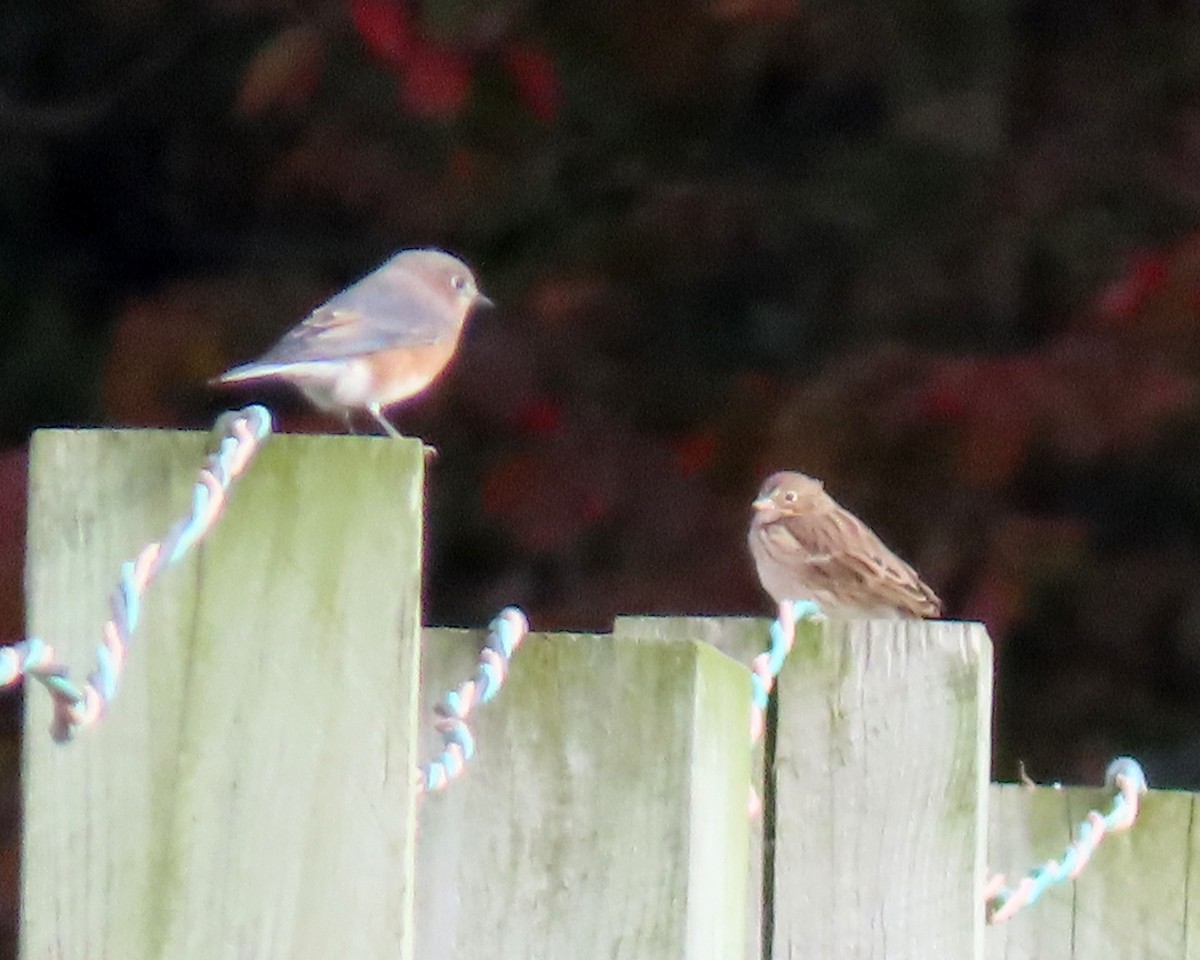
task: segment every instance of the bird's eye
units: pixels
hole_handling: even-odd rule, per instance
[[[797,493],[793,490],[789,490],[785,492],[784,497],[785,502],[790,503],[794,503],[797,498]]]
[[[451,285],[455,290],[460,292],[466,289],[468,284],[466,277],[459,275],[454,275],[450,281]]]

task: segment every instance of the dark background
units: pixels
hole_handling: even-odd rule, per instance
[[[467,258],[501,309],[474,319],[458,358],[434,392],[395,413],[399,425],[440,448],[429,479],[428,622],[481,625],[506,603],[523,605],[536,628],[606,630],[617,613],[770,613],[743,546],[749,502],[763,475],[780,466],[812,472],[917,567],[947,602],[949,616],[984,620],[997,648],[996,776],[1096,782],[1115,753],[1134,752],[1158,786],[1200,786],[1200,10],[1188,2],[937,0],[332,1],[12,0],[0,16],[0,445],[0,632],[19,638],[26,438],[35,427],[61,424],[207,427],[224,407],[266,398],[289,430],[337,429],[284,391],[263,396],[213,392],[205,379],[260,350],[325,297],[404,246],[441,245]],[[1,752],[11,789],[1,814],[0,915],[15,916],[17,695],[9,694]]]

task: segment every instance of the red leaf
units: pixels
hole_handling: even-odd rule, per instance
[[[715,458],[718,444],[716,436],[710,432],[702,432],[682,438],[672,445],[676,464],[680,472],[685,476],[691,476],[700,473],[711,466]]]
[[[434,120],[453,119],[465,109],[470,96],[472,84],[472,70],[470,60],[463,54],[449,48],[422,43],[413,47],[409,54],[400,83],[400,99],[404,108],[417,117]]]
[[[536,398],[525,404],[518,413],[519,428],[524,434],[544,437],[555,433],[559,430],[562,420],[562,411],[560,405],[546,398]]]
[[[917,403],[917,415],[923,420],[938,423],[951,423],[962,417],[968,406],[967,400],[958,386],[935,381],[920,393]]]
[[[351,17],[358,32],[370,52],[396,67],[404,67],[417,41],[417,36],[410,13],[400,0],[351,0]]]
[[[1101,313],[1113,319],[1130,319],[1142,306],[1147,298],[1163,289],[1169,278],[1168,266],[1160,256],[1142,255],[1135,259],[1128,273],[1105,289],[1100,296],[1098,308]]]
[[[557,118],[562,105],[562,92],[557,70],[553,62],[545,52],[534,47],[521,46],[509,49],[504,55],[503,62],[513,79],[520,100],[534,115],[548,124]]]

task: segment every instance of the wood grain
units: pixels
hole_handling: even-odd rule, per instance
[[[478,753],[464,777],[444,792],[424,798],[419,820],[418,957],[442,960],[487,960],[513,957],[584,960],[726,960],[741,954],[748,823],[744,806],[749,768],[744,719],[749,708],[748,686],[738,666],[708,646],[691,642],[648,642],[632,636],[532,635],[524,642],[502,695],[477,714]],[[472,673],[482,633],[426,629],[425,688],[428,703]]]
[[[39,958],[247,958],[410,957],[411,937],[414,748],[418,663],[422,457],[420,443],[366,438],[278,436],[271,438],[232,494],[225,516],[206,543],[152,586],[118,695],[103,722],[62,746],[49,739],[50,699],[35,688],[27,699],[22,958]],[[155,431],[49,431],[36,434],[32,450],[27,586],[29,631],[54,644],[79,677],[88,671],[119,564],[164,532],[187,509],[207,438],[203,434]]]
[[[778,685],[778,723],[774,761],[776,829],[772,948],[774,958],[888,958],[982,958],[984,917],[980,897],[984,877],[990,725],[991,658],[988,637],[979,624],[915,621],[832,621],[802,626]]]

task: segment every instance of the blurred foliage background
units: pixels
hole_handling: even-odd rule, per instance
[[[540,3],[535,0],[11,0],[0,14],[0,414],[0,629],[20,636],[24,441],[36,426],[101,424],[206,427],[223,407],[265,398],[290,430],[337,429],[284,391],[262,396],[213,392],[207,378],[264,347],[317,303],[403,246],[441,245],[467,258],[501,309],[475,318],[456,362],[436,390],[397,413],[400,426],[440,448],[429,479],[427,622],[481,624],[506,602],[524,605],[538,629],[608,629],[616,613],[769,613],[743,546],[749,501],[764,473],[786,465],[818,475],[938,588],[952,616],[985,620],[997,645],[996,777],[1012,779],[1021,760],[1035,778],[1096,781],[1115,752],[1135,752],[1157,785],[1200,787],[1200,11],[1178,0],[678,0]],[[0,830],[15,837],[16,787],[0,812]],[[15,864],[4,859],[0,898],[15,896]],[[3,748],[15,772],[15,719]]]

